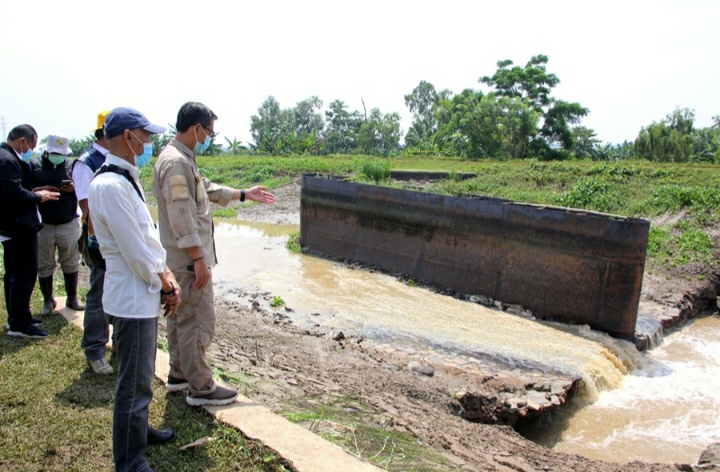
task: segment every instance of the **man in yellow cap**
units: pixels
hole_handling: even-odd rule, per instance
[[[102,299],[105,274],[104,260],[90,260],[85,256],[85,262],[90,268],[90,288],[86,298],[86,303],[84,321],[84,330],[81,345],[85,352],[86,358],[95,373],[101,375],[113,374],[113,369],[106,359],[106,345],[109,339],[109,325],[103,309]],[[73,164],[72,177],[78,202],[82,212],[83,224],[88,226],[87,235],[93,235],[92,223],[89,218],[88,201],[89,188],[96,170],[100,168],[105,161],[108,152],[108,143],[104,135],[104,126],[105,120],[110,110],[106,110],[98,113],[97,126],[94,132],[96,140],[90,148],[83,152]]]

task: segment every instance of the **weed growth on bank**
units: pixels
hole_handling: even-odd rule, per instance
[[[394,431],[392,427],[386,428],[379,424],[371,425],[363,417],[373,411],[361,399],[345,396],[331,396],[303,398],[297,410],[280,413],[289,420],[298,424],[349,452],[378,466],[385,470],[436,470],[438,465],[447,465],[447,459],[429,451],[421,442],[410,433]]]

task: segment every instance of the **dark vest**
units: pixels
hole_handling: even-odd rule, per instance
[[[33,187],[38,187],[47,185],[59,188],[62,186],[62,180],[71,180],[73,162],[66,158],[62,164],[56,165],[52,164],[45,156],[39,158],[33,158],[30,162],[32,169],[32,183]],[[60,192],[60,198],[55,201],[48,201],[37,206],[44,224],[58,225],[67,223],[78,217],[77,208],[78,203],[75,191],[71,192]]]
[[[81,154],[73,163],[79,161],[85,163],[92,172],[95,173],[105,161],[105,156],[99,151],[93,147],[90,147]]]

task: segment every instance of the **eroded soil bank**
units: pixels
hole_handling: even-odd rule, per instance
[[[517,370],[469,371],[451,363],[429,362],[422,354],[374,344],[355,333],[340,333],[317,327],[307,330],[293,324],[293,310],[268,306],[273,294],[250,292],[227,286],[217,280],[217,335],[209,355],[228,381],[240,387],[243,393],[278,412],[287,413],[314,431],[342,445],[349,451],[390,470],[467,470],[640,471],[693,470],[689,465],[682,466],[644,463],[616,464],[589,460],[580,456],[552,452],[525,439],[508,426],[561,406],[574,391],[578,379],[561,375]],[[689,279],[682,274],[647,274],[642,299],[668,319],[692,316],[712,305],[712,273],[700,284],[696,276]],[[242,207],[238,211],[239,219],[276,224],[299,224],[299,185],[295,183],[277,190],[278,205]]]

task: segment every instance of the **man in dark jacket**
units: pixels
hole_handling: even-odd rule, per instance
[[[78,241],[81,231],[77,210],[78,202],[72,182],[72,163],[67,157],[70,153],[69,138],[64,134],[52,133],[47,138],[47,150],[39,157],[31,159],[30,163],[32,170],[32,183],[33,187],[52,186],[60,189],[60,197],[57,201],[49,202],[39,207],[43,227],[38,234],[38,280],[44,300],[44,305],[40,315],[49,315],[53,313],[56,303],[53,297],[53,276],[57,263],[62,267],[65,289],[67,295],[66,306],[74,310],[84,310],[85,306],[80,303],[77,298],[78,274],[80,259]]]
[[[59,199],[59,192],[47,189],[37,189],[33,191],[31,184],[31,169],[28,162],[37,143],[37,133],[32,126],[26,124],[17,126],[10,131],[6,142],[0,143],[0,236],[4,249],[4,289],[9,327],[8,335],[12,336],[41,339],[47,337],[48,333],[34,326],[30,307],[30,300],[34,287],[38,269],[38,253],[37,232],[42,228],[36,204]]]

